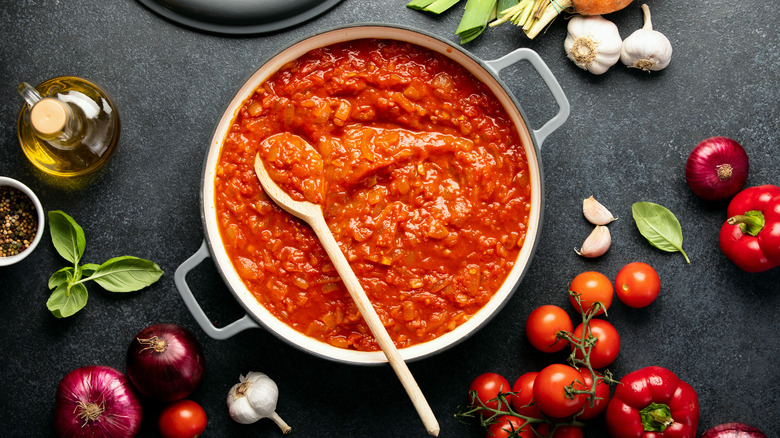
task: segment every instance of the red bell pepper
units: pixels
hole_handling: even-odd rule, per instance
[[[780,266],[780,187],[772,185],[763,185],[745,189],[736,195],[729,204],[727,211],[728,218],[721,228],[719,239],[721,249],[728,258],[744,271],[753,273],[765,271]]]
[[[699,413],[698,396],[694,389],[667,369],[657,366],[650,366],[627,374],[617,386],[613,397],[608,404],[606,412],[606,422],[610,436],[614,438],[695,438],[697,429]]]

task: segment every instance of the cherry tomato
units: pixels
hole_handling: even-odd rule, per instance
[[[575,414],[581,410],[587,398],[585,394],[577,395],[569,399],[566,394],[566,387],[572,385],[574,389],[583,390],[585,389],[581,381],[582,377],[578,370],[568,365],[562,364],[551,364],[541,370],[534,381],[533,390],[534,400],[543,413],[554,418],[565,418]]]
[[[594,271],[586,271],[576,276],[572,281],[569,288],[570,291],[578,293],[581,302],[582,308],[578,305],[574,297],[570,295],[570,300],[575,310],[588,312],[596,302],[601,302],[602,308],[594,314],[598,315],[603,314],[605,309],[609,308],[613,300],[614,290],[612,283],[605,275]]]
[[[494,373],[484,373],[473,380],[469,387],[469,400],[474,408],[481,407],[483,404],[492,409],[499,409],[499,400],[497,399],[500,393],[507,393],[511,391],[511,387],[506,379],[501,375]],[[476,391],[476,399],[473,399],[471,393]],[[506,407],[502,404],[501,408]]]
[[[511,437],[524,438],[534,438],[535,434],[530,426],[526,424],[526,421],[518,417],[507,415],[501,415],[496,421],[489,426],[486,438],[507,438]]]
[[[529,372],[520,376],[515,382],[512,388],[512,392],[516,393],[510,397],[511,404],[515,412],[528,417],[541,418],[541,412],[537,405],[530,405],[534,402],[533,395],[533,384],[538,372]]]
[[[590,362],[592,367],[596,369],[604,368],[610,365],[617,357],[620,347],[620,338],[617,331],[612,324],[602,319],[593,318],[590,322],[590,333],[597,339],[590,351]],[[582,323],[572,332],[575,341],[580,341],[588,336]],[[583,359],[583,354],[578,348],[574,356],[579,359]],[[574,350],[574,343],[572,343],[572,350]]]
[[[558,426],[553,434],[552,438],[583,438],[584,435],[581,427],[573,426]],[[536,428],[540,435],[544,437],[548,437],[549,435],[550,425],[546,423],[542,423]]]
[[[527,337],[532,345],[537,349],[541,351],[550,353],[559,351],[566,347],[569,342],[565,339],[558,339],[556,334],[560,331],[564,331],[571,332],[573,327],[571,319],[563,308],[553,305],[544,305],[537,308],[530,313],[527,319],[525,328]]]
[[[615,287],[616,293],[621,302],[630,307],[637,308],[645,307],[652,303],[657,297],[660,291],[660,279],[657,273],[650,265],[640,262],[627,263],[618,273],[615,280]]]
[[[158,423],[159,430],[163,438],[193,438],[198,436],[205,430],[207,423],[206,413],[200,405],[193,401],[187,399],[175,402],[165,407],[161,412]]]
[[[586,401],[584,412],[576,417],[579,420],[589,420],[594,418],[601,414],[607,407],[610,397],[610,386],[603,380],[600,379],[596,387],[594,402],[592,406],[590,400]],[[581,368],[580,370],[583,380],[587,389],[590,390],[593,385],[593,378],[590,372],[587,368]],[[600,376],[598,372],[596,376]]]

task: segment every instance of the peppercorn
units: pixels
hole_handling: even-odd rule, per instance
[[[0,227],[0,257],[12,256],[20,253],[28,248],[32,242],[38,230],[38,222],[34,204],[24,193],[14,187],[0,186]]]

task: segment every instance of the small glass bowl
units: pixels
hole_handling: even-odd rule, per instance
[[[17,189],[26,195],[32,202],[36,211],[38,224],[37,231],[29,247],[15,255],[9,256],[0,256],[0,267],[14,264],[22,260],[32,253],[39,243],[42,237],[45,227],[43,207],[38,198],[32,190],[21,182],[11,178],[0,176],[0,186],[5,186]]]

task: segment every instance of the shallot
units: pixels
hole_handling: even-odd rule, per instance
[[[92,437],[127,438],[136,436],[140,428],[142,417],[142,408],[140,400],[126,376],[116,369],[106,366],[92,365],[76,369],[67,374],[58,385],[54,410],[55,418],[54,423],[58,436],[65,438]]]

